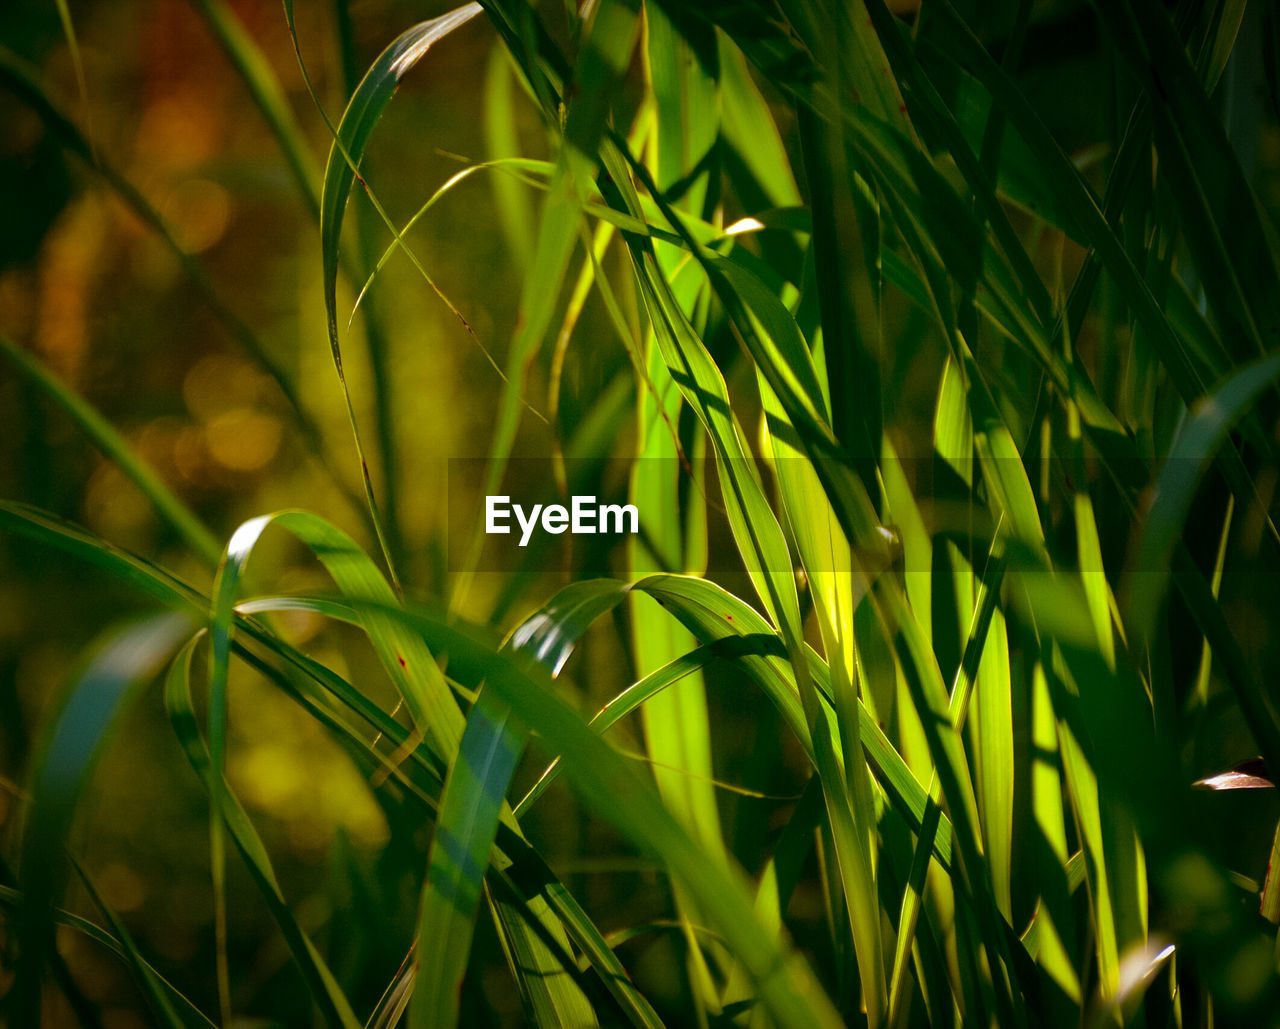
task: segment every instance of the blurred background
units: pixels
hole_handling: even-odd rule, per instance
[[[24,0],[0,5],[3,63],[15,72],[0,84],[0,332],[97,408],[222,541],[248,517],[300,506],[336,522],[377,553],[362,505],[360,470],[325,333],[319,233],[307,199],[200,4],[178,0],[70,1],[84,89],[55,2]],[[400,573],[410,596],[442,600],[448,595],[448,460],[488,454],[501,378],[482,347],[501,363],[519,315],[519,259],[495,211],[493,178],[479,173],[452,190],[411,233],[415,253],[470,326],[470,333],[401,255],[387,263],[344,336],[344,363],[381,504],[393,504]],[[429,826],[373,789],[325,731],[274,688],[241,670],[232,680],[229,778],[262,832],[293,906],[361,1011],[376,1002],[412,938]],[[206,800],[170,729],[157,690],[148,690],[116,729],[77,818],[76,846],[90,875],[158,968],[205,1011],[217,1011]],[[408,77],[382,121],[361,171],[398,224],[466,164],[494,156],[547,156],[537,113],[519,96],[492,29],[480,17],[454,34]],[[87,647],[104,629],[149,603],[63,554],[4,536],[0,538],[0,853],[14,853],[26,768],[44,718]],[[51,510],[208,588],[210,575],[114,463],[99,454],[67,416],[8,362],[0,360],[0,495]],[[537,830],[547,858],[594,854],[597,860],[556,865],[590,909],[614,908],[607,925],[639,925],[671,917],[666,886],[602,826],[586,826],[558,787]],[[335,124],[362,71],[400,31],[453,5],[359,1],[297,4],[298,39],[315,88]],[[229,952],[237,1010],[260,1013],[263,1024],[310,1025],[311,1001],[255,888],[236,858],[229,867]],[[630,364],[591,297],[560,383],[556,425],[572,426],[607,387],[614,399],[607,433],[579,456],[627,452]],[[303,82],[278,0],[233,0],[229,7],[265,55],[307,137],[315,189],[331,137]],[[78,984],[110,1027],[150,1025],[124,966],[98,944],[67,930],[59,942]],[[520,1024],[520,1004],[490,923],[480,920],[463,1024]],[[394,696],[362,638],[300,615],[289,624],[293,641],[391,707]],[[543,572],[532,559],[517,589],[503,572],[479,573],[462,612],[488,622],[499,599],[519,616],[565,579],[558,562]],[[574,661],[574,682],[599,680],[597,707],[630,676],[629,659],[613,625],[592,633]],[[300,549],[270,537],[255,561],[257,582],[281,592],[329,583]],[[629,947],[676,991],[682,955],[661,925]],[[280,388],[245,349],[246,335],[280,367],[319,433],[321,460]],[[83,155],[12,82],[30,80],[93,147]],[[527,415],[515,453],[547,456],[554,428]],[[528,369],[528,403],[546,418],[550,351]],[[390,238],[359,189],[353,202],[376,259]],[[122,191],[122,182],[154,210],[192,262],[185,263]],[[593,574],[623,573],[621,547],[590,557]],[[49,996],[48,1025],[75,1024],[64,997]],[[487,126],[485,97],[509,99],[512,117]],[[67,907],[99,920],[101,915],[73,882]],[[527,188],[514,217],[533,218],[538,193]],[[340,308],[350,313],[360,283],[342,282]],[[733,718],[773,717],[754,697]],[[386,496],[385,454],[396,462],[396,495]],[[370,320],[379,336],[381,369],[369,360]],[[0,995],[12,971],[0,960]]]
[[[83,83],[54,0],[10,0],[0,6],[0,333],[97,408],[223,541],[248,517],[292,506],[319,512],[377,552],[360,505],[361,475],[326,337],[319,236],[308,200],[198,0],[69,0]],[[511,229],[536,218],[538,191],[481,171],[449,191],[407,237],[424,266],[470,327],[470,332],[401,255],[392,256],[343,334],[345,367],[379,496],[395,528],[392,544],[409,595],[440,603],[452,592],[448,506],[479,501],[448,480],[449,460],[487,454],[502,380],[485,349],[501,366],[517,324],[527,236]],[[232,681],[229,777],[266,839],[293,906],[363,1010],[374,1003],[411,939],[428,829],[384,791],[375,792],[323,729],[267,684],[243,674]],[[206,804],[152,689],[130,711],[109,745],[75,829],[88,871],[160,970],[206,1011],[216,1010]],[[362,173],[398,225],[466,164],[497,156],[546,157],[547,142],[486,21],[479,17],[451,36],[408,76],[379,126]],[[146,601],[65,556],[0,534],[0,853],[12,853],[26,768],[43,717],[89,642]],[[209,572],[156,516],[147,500],[9,360],[0,361],[0,495],[51,510],[208,588]],[[603,927],[650,926],[620,952],[654,1003],[678,1026],[683,976],[666,885],[604,826],[584,820],[558,786],[529,833]],[[555,349],[548,344],[528,369],[517,455],[543,459],[559,444],[584,460],[630,452],[632,369],[593,290],[566,353],[555,407],[548,399]],[[1062,144],[1088,168],[1122,127],[1105,123],[1115,83],[1085,3],[1036,3],[1021,78]],[[723,794],[726,828],[750,871],[804,783],[766,702],[709,671],[719,775],[760,795]],[[297,3],[298,39],[318,96],[335,123],[361,70],[403,29],[450,6],[385,0]],[[254,888],[236,860],[230,861],[230,958],[244,1025],[310,1024],[310,1001]],[[229,5],[281,81],[318,175],[331,138],[305,87],[278,0],[233,0]],[[893,431],[906,441],[932,418],[937,367],[913,366],[924,318],[903,306],[886,317],[894,325],[885,389]],[[505,628],[568,577],[562,561],[478,575],[460,613]],[[84,937],[68,933],[61,945],[77,981],[111,1028],[147,1025],[122,964]],[[463,1025],[519,1025],[521,1012],[492,929],[482,918],[464,1000]],[[606,621],[589,634],[567,674],[585,712],[634,678],[619,624]],[[300,615],[287,624],[293,641],[385,702],[392,694],[356,636]],[[1270,97],[1248,94],[1249,156],[1262,199],[1274,216],[1280,208],[1280,147]],[[271,538],[255,561],[257,582],[277,593],[326,583],[314,564],[287,543]],[[377,259],[390,239],[359,188],[352,253]],[[626,574],[621,546],[575,554],[572,575]],[[245,348],[265,352],[292,385],[316,436],[309,438],[279,386]],[[1248,603],[1228,610],[1240,639],[1266,640],[1269,614]],[[1271,799],[1239,813],[1264,867]],[[15,84],[26,79],[75,127],[70,136]],[[817,922],[822,900],[810,882],[791,913]],[[536,493],[542,462],[515,463],[511,474]],[[167,242],[129,197],[141,198],[172,233]],[[977,27],[1006,20],[967,3],[965,15]],[[361,283],[342,283],[338,309],[350,312]],[[89,915],[93,906],[74,889],[68,905]],[[778,105],[778,120],[790,144],[791,114]],[[746,210],[728,195],[724,223]],[[728,570],[715,576],[732,589],[742,580]]]

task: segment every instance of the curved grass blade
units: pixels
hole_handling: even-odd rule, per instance
[[[880,254],[881,220],[873,189],[851,165],[840,122],[831,125],[803,106],[798,113],[802,149],[814,219],[811,247],[828,387],[832,396],[830,419],[834,433],[847,447],[873,502],[879,494],[873,467],[883,432],[883,399],[881,393],[882,334],[880,313],[882,286]],[[841,81],[840,90],[857,87]]]
[[[634,587],[648,591],[684,620],[691,630],[714,641],[716,656],[750,662],[755,655],[767,655],[776,667],[771,675],[762,675],[762,683],[791,712],[790,719],[807,743],[806,728],[782,643],[758,613],[709,582],[683,576],[653,576]],[[489,666],[480,658],[481,645],[471,643],[458,650],[459,632],[427,614],[396,609],[372,608],[422,633],[436,652],[449,654],[450,674],[462,681],[488,681]],[[886,791],[903,806],[905,817],[918,827],[926,796],[869,714],[861,720],[864,746],[874,769],[884,770]],[[317,598],[268,598],[253,604],[255,610],[291,605],[355,622],[361,609],[370,610],[370,605],[358,604],[354,608]],[[613,989],[615,985],[605,973],[604,956],[587,945],[604,946],[597,933],[583,934],[566,895],[554,896],[554,909]],[[950,825],[945,818],[934,844],[936,857],[944,867],[951,867]],[[663,675],[655,674],[629,698],[629,703],[615,710],[618,717],[643,700],[647,692],[664,687]],[[811,650],[808,654],[814,685],[829,694],[825,665]],[[604,580],[597,585],[602,594],[608,587],[624,594],[626,584]],[[684,669],[677,665],[666,670],[673,678]],[[688,656],[691,663],[703,664],[703,656]],[[603,597],[592,601],[606,607]],[[619,965],[614,975],[625,976]]]
[[[770,632],[743,636],[731,635],[702,645],[678,657],[643,677],[607,703],[587,724],[601,735],[623,718],[639,709],[653,697],[717,660],[731,661],[749,655],[785,657],[785,651],[779,639]],[[555,780],[559,773],[559,759],[553,761],[515,807],[515,814],[519,817],[536,801]]]
[[[1129,576],[1129,617],[1125,620],[1142,640],[1150,637],[1170,570],[1169,557],[1179,537],[1201,476],[1236,423],[1250,410],[1257,399],[1280,379],[1280,354],[1274,354],[1240,367],[1193,409],[1191,418],[1184,424],[1159,474],[1155,499],[1149,511]]]
[[[340,239],[344,213],[373,129],[398,87],[401,78],[422,59],[433,44],[481,12],[480,4],[470,3],[441,16],[406,30],[382,52],[366,73],[349,102],[339,123],[324,174],[320,216],[325,298],[330,342],[337,371],[342,375],[341,354],[338,339],[336,304],[336,287],[340,256]]]
[[[753,638],[776,633],[760,614],[744,602],[711,582],[687,576],[651,575],[630,588],[650,594],[706,644],[733,635]],[[866,709],[858,718],[863,752],[891,800],[898,805],[909,824],[918,831],[927,807],[926,792]],[[780,639],[779,649],[768,655],[739,654],[740,663],[765,691],[808,752],[812,746],[791,671]],[[944,815],[934,844],[936,857],[945,869],[952,865],[951,823]],[[809,649],[808,654],[810,674],[821,695],[830,702],[829,670],[821,659]]]
[[[138,974],[146,973],[164,992],[170,1005],[176,1009],[181,1020],[180,1024],[190,1029],[216,1029],[214,1023],[206,1016],[153,967],[144,957],[118,936],[87,919],[61,908],[54,908],[50,917],[60,925],[72,929],[107,949]],[[0,907],[17,916],[23,909],[26,897],[22,891],[6,886],[0,886]]]
[[[419,913],[417,943],[419,969],[409,1007],[409,1029],[451,1029],[458,1024],[461,987],[468,966],[474,924],[506,793],[524,745],[523,734],[511,722],[510,710],[483,688],[468,717],[461,744],[446,779],[432,841]],[[596,1022],[587,1006],[585,1025]]]
[[[578,988],[564,977],[566,946],[560,939],[562,929],[585,956],[632,1023],[640,1029],[661,1029],[662,1024],[583,909],[521,836],[511,819],[503,819],[498,826],[499,850],[489,870],[510,900],[493,900],[499,905],[508,943],[521,952],[521,969],[544,969],[530,976],[533,1002],[553,1006],[552,995],[560,993],[559,1010],[573,1010],[563,997]],[[273,637],[259,635],[254,638],[279,652],[279,656],[370,724],[427,779],[425,789],[407,778],[399,763],[392,763],[369,744],[367,735],[357,733],[318,707],[312,697],[300,697],[305,707],[360,751],[371,754],[373,768],[386,770],[405,785],[433,814],[438,806],[435,797],[442,787],[443,774],[425,757],[423,748],[412,746],[411,734],[333,673],[296,653]],[[423,624],[411,613],[375,605],[302,597],[264,597],[238,605],[237,610],[245,613],[302,610],[362,626],[360,610],[389,616],[413,632],[420,632]],[[412,960],[393,983],[400,1001],[388,996],[380,1011],[389,1018],[401,1000],[407,1004],[417,966]],[[251,664],[289,691],[291,682],[243,651]],[[241,635],[257,634],[253,621],[241,621]],[[512,903],[519,905],[523,915],[512,923]],[[530,919],[539,919],[541,926],[529,925]]]
[[[497,834],[504,854],[513,855],[514,865],[496,868],[503,878],[520,871],[522,885],[513,883],[512,893],[536,908],[544,904],[588,957],[605,985],[635,1025],[655,1029],[661,1024],[589,917],[522,837],[503,823]],[[375,765],[386,768],[410,789],[410,794],[432,808],[442,777],[422,747],[411,746],[411,735],[341,678],[263,630],[249,618],[237,618],[238,635],[263,646],[369,724],[399,749],[404,749],[412,766],[429,778],[425,792],[370,746],[368,738],[326,712],[323,702],[312,696],[303,697],[309,711],[361,749],[371,752]],[[188,616],[207,617],[211,602],[163,571],[41,511],[0,501],[0,529],[8,529],[81,558]],[[268,598],[238,606],[247,613],[294,609],[309,610],[365,626],[362,616],[348,603],[299,598]],[[422,631],[422,623],[396,607],[368,603],[360,605],[369,616],[381,616],[415,635]],[[288,690],[289,680],[242,647],[242,642],[233,642],[233,650]]]
[[[504,892],[543,925],[513,924],[506,929],[511,946],[519,946],[529,968],[537,967],[532,962],[555,961],[537,992],[549,1004],[551,991],[577,989],[563,977],[565,949],[547,946],[544,940],[557,938],[560,930],[544,911],[558,919],[564,931],[589,961],[631,1022],[641,1029],[661,1029],[662,1024],[583,909],[518,832],[509,818],[498,824],[499,850],[489,872],[507,887]],[[370,752],[374,768],[384,768],[410,789],[413,796],[426,804],[429,814],[437,809],[436,795],[442,787],[443,774],[425,757],[423,748],[411,746],[410,733],[327,669],[297,654],[274,638],[266,635],[258,640],[277,651],[281,657],[370,724],[399,753],[407,753],[410,764],[427,778],[425,790],[369,744],[367,736],[355,732],[317,707],[312,697],[301,698],[309,710],[363,752]],[[360,609],[386,615],[414,632],[421,632],[423,623],[410,613],[369,604],[357,605],[319,598],[264,597],[237,606],[244,613],[296,610],[308,611],[361,626]],[[249,662],[288,690],[290,683],[252,657]],[[405,974],[411,982],[400,985],[406,1004],[416,966],[411,960]],[[243,620],[239,630],[244,636],[256,633],[253,621]],[[384,1011],[390,1012],[396,1006],[389,1001]],[[572,1009],[562,1001],[560,1009]]]
[[[108,576],[156,600],[181,615],[207,620],[212,601],[168,572],[44,511],[0,500],[0,528],[38,543],[48,545],[104,571]],[[405,729],[343,679],[279,639],[249,617],[238,617],[236,623],[239,640],[233,642],[232,649],[269,677],[273,672],[279,683],[279,673],[242,645],[245,640],[265,649],[353,713],[377,733],[404,747],[411,731]],[[260,611],[302,609],[364,625],[349,604],[331,601],[305,603],[294,598],[272,598],[236,606],[245,616]],[[413,747],[407,758],[417,769],[431,777],[437,791],[443,778],[424,748]],[[353,741],[369,748],[366,737],[336,725]],[[313,713],[330,720],[332,716],[311,697]],[[396,612],[394,608],[378,607],[378,613]]]
[[[318,951],[298,924],[282,893],[266,848],[248,816],[225,781],[215,755],[201,737],[191,696],[192,660],[201,635],[191,639],[173,662],[165,682],[165,705],[175,732],[189,761],[210,796],[211,814],[219,825],[225,824],[301,971],[313,1000],[329,1025],[337,1029],[358,1029],[359,1025],[347,999]],[[210,721],[211,742],[215,723]]]
[[[1001,916],[994,899],[989,867],[982,844],[981,825],[972,778],[961,740],[949,715],[950,699],[929,643],[913,618],[900,591],[887,587],[884,578],[877,581],[874,594],[884,622],[889,627],[912,701],[920,713],[921,723],[953,825],[959,857],[952,879],[974,898],[974,913],[981,931],[981,945],[987,952],[1000,1018],[1023,1024],[1027,1012],[1017,1005],[1018,972]]]
[[[357,87],[336,130],[325,171],[321,197],[320,222],[324,293],[329,341],[335,369],[339,377],[362,473],[367,503],[385,560],[397,589],[398,581],[389,540],[378,507],[342,362],[337,319],[336,295],[343,216],[371,133],[405,73],[419,61],[434,43],[480,12],[480,5],[472,3],[409,29],[384,50]],[[287,11],[292,34],[292,8]]]
[[[594,579],[570,584],[562,589],[512,631],[507,646],[514,652],[528,655],[548,669],[553,676],[558,675],[583,634],[594,621],[611,610],[626,597],[625,586],[616,580]]]
[[[0,500],[0,528],[40,543],[49,545],[104,571],[111,577],[183,615],[207,620],[212,602],[189,585],[156,566],[44,511]],[[408,732],[332,671],[304,656],[248,618],[238,618],[238,631],[256,644],[261,645],[340,702],[379,733],[404,746],[408,738]],[[427,760],[425,750],[413,747],[409,759],[440,782],[435,765]],[[289,610],[293,600],[282,600],[266,606],[239,605],[247,614],[257,610]],[[326,601],[314,610],[334,617],[335,603]],[[348,606],[335,605],[352,623],[361,624]],[[233,650],[246,657],[240,642],[233,642]],[[365,743],[363,736],[355,735],[353,741]],[[258,665],[267,675],[271,669]]]
[[[469,715],[458,754],[450,768],[441,800],[420,907],[418,943],[420,975],[409,1010],[411,1027],[448,1029],[458,1023],[459,996],[468,961],[475,916],[500,821],[505,817],[514,825],[514,819],[504,800],[526,739],[524,730],[512,722],[510,709],[483,687]],[[540,664],[557,676],[585,629],[624,597],[613,583],[583,582],[567,587],[515,629],[504,650]],[[528,984],[539,1025],[597,1025],[595,1014],[583,993],[563,978],[563,971],[547,963],[548,954],[533,954],[548,981],[541,987],[548,995],[540,1002]],[[530,947],[529,933],[512,932],[511,912],[498,908],[512,948]],[[637,995],[628,999],[649,1026],[659,1022],[649,1004]],[[524,961],[516,963],[517,976],[527,977]]]
[[[114,578],[135,588],[170,608],[184,613],[203,614],[207,612],[207,604],[195,590],[163,569],[92,534],[82,528],[41,509],[11,501],[0,500],[0,528],[38,542],[47,543],[107,572]]]
[[[210,629],[209,682],[209,756],[213,768],[209,776],[211,856],[219,927],[226,925],[222,886],[224,873],[223,821],[234,808],[228,801],[223,777],[226,729],[226,693],[231,651],[235,599],[244,568],[263,531],[274,522],[287,529],[313,550],[345,596],[395,607],[397,597],[370,560],[345,533],[315,515],[293,511],[256,518],[240,527],[230,541],[215,583]],[[373,614],[361,623],[383,666],[405,702],[420,733],[434,744],[437,754],[448,760],[456,751],[461,735],[462,717],[442,673],[420,638],[384,616]],[[348,1013],[328,989],[317,994],[317,1000],[326,1002],[333,1024],[346,1024]],[[224,1010],[229,1006],[225,976],[225,958],[219,951]],[[325,984],[324,975],[318,972],[318,983]]]
[[[521,745],[520,732],[512,729],[500,705],[486,709],[483,688],[464,732],[461,761],[469,761],[467,776],[480,768],[479,793],[471,789],[472,781],[451,772],[452,790],[441,797],[437,832],[447,845],[434,844],[416,955],[397,991],[403,1001],[412,987],[409,981],[420,977],[426,1000],[412,1017],[432,1026],[456,1019],[455,997],[465,968],[471,929],[495,834],[517,832],[502,800]],[[591,1024],[595,1018],[577,986],[564,978],[563,960],[538,940],[539,933],[559,933],[558,925],[547,923],[535,895],[522,901],[530,909],[513,925],[510,905],[500,905],[501,921],[510,945],[522,955],[517,972],[545,980],[530,990],[540,1024]],[[547,667],[558,672],[579,636],[599,614],[616,604],[623,594],[585,583],[569,588],[529,619],[513,637],[512,646],[530,651]],[[635,1025],[655,1029],[662,1023],[634,986],[593,925],[548,871],[533,877],[545,885],[546,904],[582,949]],[[414,617],[374,604],[346,603],[296,597],[264,598],[240,606],[245,611],[306,610],[358,624],[372,615],[397,619],[411,632],[421,626]],[[505,873],[511,859],[496,855],[492,868]],[[524,846],[518,837],[505,839],[504,847]],[[544,927],[526,925],[530,916],[543,919]],[[416,968],[430,969],[429,974],[415,973]]]
[[[802,959],[774,935],[761,932],[752,911],[752,899],[740,872],[712,859],[696,845],[665,808],[655,790],[640,771],[596,736],[555,694],[549,675],[521,662],[517,655],[498,651],[459,628],[436,619],[422,617],[415,620],[438,651],[449,653],[451,673],[456,669],[463,680],[485,681],[485,687],[510,706],[515,717],[562,757],[567,775],[585,803],[668,869],[708,915],[710,925],[725,937],[748,969],[766,1006],[778,1026],[811,1029],[842,1024]]]
[[[348,328],[377,276],[389,260],[402,246],[402,240],[431,209],[448,193],[476,172],[487,169],[508,170],[515,173],[514,177],[523,182],[535,181],[519,172],[536,173],[543,170],[549,174],[553,167],[546,162],[515,158],[500,158],[467,166],[448,178],[397,231],[395,240],[386,247],[364,281],[353,305],[351,317],[348,321]]]
[[[129,966],[153,1016],[160,1025],[172,1029],[184,1029],[188,1022],[178,1012],[173,1003],[173,996],[176,992],[170,984],[164,983],[150,965],[143,960],[131,936],[114,911],[101,895],[89,875],[73,858],[72,862],[79,877],[91,899],[107,919],[123,956]],[[210,1024],[207,1019],[203,1019],[205,1026]]]
[[[626,995],[618,986],[625,976],[606,944],[590,931],[590,923],[568,896],[559,887],[548,890],[547,895],[556,913],[573,933],[575,941],[589,954],[610,988]],[[149,571],[143,562],[124,558],[113,548],[103,548],[108,558],[102,563],[111,571],[163,598],[166,602],[184,609],[209,609],[197,599],[193,602],[189,591],[170,585],[164,573]],[[91,537],[45,518],[27,514],[17,505],[0,504],[0,520],[41,540],[77,553],[94,550]],[[385,605],[377,612],[421,631],[430,630],[429,637],[451,654],[451,669],[468,670],[477,682],[486,676],[486,662],[478,657],[476,647],[458,649],[459,633],[435,621],[427,622]],[[504,848],[520,850],[527,846],[500,827],[499,838]],[[717,879],[716,885],[703,881],[703,887],[717,892],[724,884]],[[393,723],[386,723],[383,729],[390,734],[401,732]],[[240,629],[247,633],[252,630],[252,623],[245,622]],[[636,828],[643,835],[648,832],[642,827]]]
[[[216,583],[211,634],[211,694],[221,693],[214,685],[225,681],[236,593],[245,565],[263,531],[273,524],[287,530],[315,553],[347,600],[362,601],[392,609],[398,606],[394,592],[368,556],[345,533],[318,516],[303,511],[286,511],[250,520],[234,533]],[[418,728],[446,759],[455,753],[462,734],[463,716],[434,658],[421,639],[387,614],[373,610],[361,622],[384,668],[403,699]],[[218,768],[222,741],[216,741],[211,727],[210,749]]]
[[[42,971],[55,944],[52,908],[65,882],[67,867],[63,849],[80,794],[113,723],[128,703],[136,687],[154,678],[193,627],[190,618],[165,613],[111,634],[75,676],[40,744],[31,774],[31,812],[22,838],[22,866],[25,900],[21,923],[22,947],[7,1008],[15,1024],[40,1025]]]

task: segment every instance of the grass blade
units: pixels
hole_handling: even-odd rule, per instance
[[[100,154],[69,117],[49,99],[33,69],[4,46],[0,44],[0,81],[34,112],[58,143],[86,164],[168,249],[203,298],[210,311],[231,337],[271,378],[293,412],[308,448],[320,459],[338,486],[346,492],[345,482],[334,473],[320,429],[303,405],[294,385],[277,360],[270,354],[256,334],[221,297],[201,260],[183,249],[168,222],[156,208],[126,176]]]
[[[166,613],[117,631],[105,640],[73,679],[39,748],[31,776],[31,813],[22,838],[22,870],[25,895],[21,923],[22,948],[8,1004],[9,1014],[17,1024],[40,1025],[41,977],[55,942],[51,911],[66,881],[67,863],[63,849],[79,797],[111,727],[140,685],[154,678],[192,627],[191,619]]]
[[[191,696],[192,659],[201,636],[192,638],[173,662],[165,682],[165,703],[171,723],[188,759],[210,796],[211,816],[219,826],[225,825],[280,930],[307,984],[313,1000],[329,1025],[337,1029],[359,1029],[359,1024],[344,993],[317,949],[296,921],[277,880],[266,847],[225,780],[219,761],[221,755],[205,743],[200,733]],[[217,714],[210,722],[210,745],[216,741]],[[220,846],[221,833],[214,835],[214,847]]]
[[[483,688],[467,719],[460,747],[446,779],[431,847],[419,914],[418,957],[420,972],[409,1009],[410,1027],[447,1029],[457,1024],[461,986],[466,971],[475,917],[500,820],[516,824],[505,799],[525,742],[523,730],[512,722],[509,708]],[[617,601],[604,590],[580,590],[560,594],[513,633],[509,650],[539,662],[556,675],[563,665],[584,628]],[[516,974],[522,978],[534,973],[544,978],[545,999],[534,1003],[539,1025],[597,1025],[594,1011],[580,990],[564,980],[565,969],[548,965],[546,953],[535,953],[539,965],[530,970],[523,961],[515,963]],[[501,922],[514,937],[509,944],[518,952],[531,948],[532,940],[504,914]],[[525,993],[539,998],[539,992],[526,987]]]
[[[107,949],[132,969],[145,973],[165,993],[168,1003],[178,1011],[181,1025],[191,1029],[216,1029],[213,1023],[134,949],[120,937],[87,919],[61,908],[55,908],[50,915],[54,922],[72,929]],[[0,886],[0,907],[15,915],[22,911],[25,900],[24,892],[8,886]]]
[[[373,129],[395,92],[402,77],[423,58],[432,45],[481,12],[480,5],[472,3],[405,31],[383,51],[367,72],[351,98],[336,131],[325,170],[320,202],[320,223],[324,292],[330,348],[347,406],[348,416],[361,466],[368,507],[394,583],[398,584],[390,541],[380,516],[343,367],[337,317],[337,278],[340,261],[341,232],[345,210]]]
[[[188,0],[208,26],[249,91],[252,100],[278,142],[299,192],[313,219],[318,222],[320,217],[319,178],[320,171],[270,64],[252,36],[224,0]]]
[[[1212,391],[1194,410],[1172,447],[1159,476],[1156,499],[1148,513],[1130,576],[1127,624],[1143,639],[1149,638],[1169,572],[1169,557],[1181,531],[1201,476],[1238,421],[1253,407],[1259,397],[1280,379],[1280,353],[1243,365]]]
[[[221,548],[211,533],[151,468],[146,465],[119,432],[87,401],[60,381],[33,357],[0,334],[0,353],[65,412],[108,459],[112,460],[152,503],[158,513],[178,534],[191,549],[210,566],[216,565]]]

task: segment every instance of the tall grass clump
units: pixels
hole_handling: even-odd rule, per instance
[[[580,5],[483,0],[419,21],[368,23],[362,5],[295,5],[249,23],[226,0],[190,0],[190,18],[265,137],[305,254],[296,352],[254,318],[174,217],[88,128],[100,94],[78,6],[55,5],[77,87],[65,102],[18,52],[0,49],[0,84],[82,193],[97,191],[146,235],[268,400],[302,473],[255,480],[252,511],[231,479],[217,501],[156,464],[127,396],[94,397],[24,339],[0,340],[20,437],[73,427],[146,509],[151,532],[113,540],[85,525],[77,486],[53,490],[24,462],[0,507],[0,528],[20,603],[82,581],[62,617],[91,637],[51,702],[9,690],[1,893],[0,1010],[10,1026],[103,1025],[106,1006],[158,1026],[782,1026],[1280,1026],[1276,801],[1280,754],[1276,491],[1280,431],[1280,250],[1275,231],[1277,19],[1265,3],[1133,0],[1057,4],[800,0],[590,0]],[[201,821],[186,837],[208,917],[184,959],[151,950],[153,931],[84,827],[112,803],[99,775],[164,719],[152,771]],[[386,830],[376,844],[338,840],[310,865],[284,842],[254,785],[287,772],[247,770],[245,734],[280,696],[330,761],[356,771],[354,796]],[[585,493],[636,505],[641,530],[623,542],[529,551],[495,566],[479,517],[431,521],[420,511],[516,491],[543,502]],[[443,61],[489,151],[457,165],[420,95],[393,100]],[[464,418],[485,432],[449,450],[421,425]],[[423,242],[469,196],[463,238],[448,249]],[[132,978],[127,1001],[103,999],[104,954]],[[454,382],[421,370],[452,353]],[[167,831],[153,822],[130,843],[143,850]]]

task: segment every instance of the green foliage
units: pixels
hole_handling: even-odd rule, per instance
[[[3,826],[3,1015],[12,1025],[52,1024],[63,1002],[92,1024],[60,926],[119,958],[154,1024],[197,1027],[249,1018],[337,1027],[564,1026],[1278,1026],[1272,800],[1242,800],[1212,773],[1261,753],[1255,788],[1280,775],[1277,625],[1280,249],[1252,159],[1278,138],[1272,121],[1242,129],[1232,104],[1274,72],[1274,16],[1237,3],[1000,4],[627,0],[558,5],[482,0],[400,30],[358,79],[346,68],[341,116],[330,119],[292,0],[280,16],[313,108],[300,117],[261,42],[222,0],[193,0],[277,147],[311,231],[318,300],[349,438],[327,438],[324,395],[263,343],[143,189],[108,160],[20,57],[0,49],[0,85],[162,244],[234,342],[281,396],[283,416],[337,488],[250,520],[198,510],[113,421],[25,346],[0,339],[21,391],[61,412],[144,499],[173,544],[138,554],[18,495],[0,502],[3,539],[82,564],[146,610],[96,643],[48,712],[26,773],[20,823]],[[522,454],[550,453],[545,495],[628,496],[642,529],[626,546],[568,546],[554,575],[532,555],[489,589],[481,531],[467,531],[447,575],[417,577],[444,545],[406,531],[405,498],[460,491],[446,477],[411,483],[404,460],[433,445],[401,423],[410,403],[449,408],[448,383],[411,397],[392,343],[402,333],[432,351],[454,344],[370,309],[396,290],[399,256],[484,355],[487,443],[481,495],[516,489]],[[212,941],[204,968],[164,968],[88,871],[94,843],[73,831],[98,760],[158,679],[169,724],[207,808]],[[335,891],[357,897],[350,923],[316,916],[230,766],[248,683],[290,699],[353,769],[390,829],[380,849],[335,860]],[[467,70],[492,151],[428,189],[378,157],[398,90],[450,47],[483,37],[490,57]],[[444,260],[410,240],[474,180],[487,179],[496,201],[468,230],[506,240],[520,283],[501,360],[442,286]],[[232,923],[251,896],[297,986],[289,1003],[265,1000]],[[1086,25],[1070,75],[1111,75],[1105,111],[1045,97],[1054,33]],[[642,919],[617,869],[586,886],[573,866],[595,839],[643,862],[659,900]],[[83,106],[95,103],[71,6],[57,3]],[[337,4],[338,48],[354,56],[362,11]],[[307,552],[285,551],[247,565],[273,525]],[[366,454],[358,426],[372,414],[379,445]],[[420,120],[411,146],[431,150],[433,122]],[[87,629],[116,622],[105,598]]]

